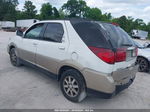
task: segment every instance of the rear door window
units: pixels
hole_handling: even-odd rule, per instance
[[[99,24],[92,22],[72,22],[72,24],[75,30],[78,34],[80,37],[84,42],[87,46],[90,46],[102,48],[109,48],[111,47],[109,43],[106,39],[101,30],[101,28]]]
[[[43,40],[54,42],[58,42],[61,43],[64,32],[62,24],[58,23],[48,23],[43,37]]]

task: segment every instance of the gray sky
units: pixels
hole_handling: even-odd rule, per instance
[[[84,0],[86,1],[88,6],[93,7],[97,7],[101,9],[103,13],[107,12],[107,13],[111,12],[113,17],[119,17],[123,15],[135,17],[133,18],[139,18],[143,19],[146,23],[150,22],[150,0]],[[31,0],[37,8],[37,10],[40,10],[41,6],[41,4],[49,2],[54,6],[58,8],[60,8],[63,4],[67,2],[67,0]],[[20,9],[22,9],[24,4],[25,0],[19,0],[19,4],[20,3],[18,7]]]

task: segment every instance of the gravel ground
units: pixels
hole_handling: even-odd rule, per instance
[[[23,66],[19,68],[14,67],[10,64],[9,57],[6,50],[8,40],[10,36],[14,36],[15,34],[16,33],[6,32],[0,31],[0,109],[69,109],[122,109],[150,109],[150,78],[150,74],[148,73],[137,73],[137,76],[134,82],[130,87],[113,98],[111,99],[102,99],[95,97],[91,96],[86,98],[83,102],[79,103],[73,103],[65,99],[62,94],[60,90],[58,82],[52,79],[40,72],[31,68],[24,66]]]

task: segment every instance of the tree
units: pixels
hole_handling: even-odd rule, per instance
[[[37,9],[36,11],[36,6],[34,5],[33,4],[31,1],[25,1],[23,12],[24,16],[24,19],[32,19],[36,17]]]
[[[42,7],[40,11],[40,19],[44,19],[42,20],[48,19],[52,19],[53,13],[53,9],[51,4],[49,3],[44,3],[42,6]]]
[[[88,8],[85,14],[85,17],[88,18],[95,20],[101,20],[102,14],[101,10],[97,8]]]
[[[8,1],[12,3],[13,5],[17,6],[19,4],[18,0],[5,0],[3,1]]]
[[[120,18],[116,18],[111,21],[114,22],[115,22],[119,24],[121,28],[122,27],[126,32],[130,33],[133,29],[137,29],[142,30],[149,31],[147,27],[149,25],[146,25],[142,19],[138,19],[134,20],[134,18],[133,18],[129,16],[130,17],[122,16]]]
[[[142,30],[143,29],[144,31],[144,26],[146,26],[146,25],[142,19],[137,19],[134,21],[134,25],[137,29],[141,29]]]
[[[69,18],[70,17],[83,17],[84,13],[85,14],[87,7],[86,2],[82,0],[67,0],[69,1],[62,6],[62,10],[65,11]]]
[[[60,17],[59,13],[56,7],[53,7],[53,15],[55,19]]]
[[[146,31],[148,31],[149,35],[148,36],[150,40],[150,22],[149,22],[146,27]]]
[[[101,20],[103,21],[110,22],[112,20],[112,16],[111,13],[106,13],[102,15]]]
[[[60,18],[59,16],[60,19],[64,19],[65,18],[65,14],[61,8],[59,11]]]
[[[18,4],[18,0],[0,0],[0,20],[4,20],[5,21],[9,20],[14,21],[16,20],[15,13],[16,15],[16,7]]]
[[[23,11],[17,10],[16,13],[16,19],[18,20],[27,18],[26,17],[26,16]]]
[[[121,16],[120,18],[116,18],[112,20],[114,22],[119,24],[121,28],[122,28],[126,31],[129,32],[128,29],[128,21],[126,16]]]
[[[79,7],[78,5],[79,11],[79,17],[80,17],[84,16],[88,8],[88,7],[85,1],[81,0],[78,1],[79,5],[78,3]]]
[[[54,7],[49,3],[47,3],[43,4],[41,9],[40,10],[40,14],[37,14],[36,6],[34,6],[32,2],[28,0],[25,1],[24,8],[22,11],[18,10],[16,10],[16,6],[18,5],[18,0],[0,0],[0,21],[5,21],[9,20],[10,21],[14,21],[17,19],[29,19],[34,18],[47,20],[45,19],[55,19],[59,18],[63,19],[66,17],[75,17],[91,19],[99,21],[112,22],[118,23],[126,32],[130,33],[132,31],[130,30],[137,29],[144,30],[149,32],[149,39],[150,37],[150,23],[146,24],[144,22],[142,19],[135,19],[131,17],[123,16],[122,16],[118,18],[113,18],[111,14],[112,13],[107,13],[103,14],[99,8],[89,8],[84,0],[68,0],[58,11],[56,7]]]

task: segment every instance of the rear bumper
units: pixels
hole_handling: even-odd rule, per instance
[[[112,96],[129,87],[132,83],[135,77],[138,70],[138,65],[133,65],[133,66],[123,69],[118,70],[114,72],[111,74],[104,74],[90,70],[85,70],[83,74],[84,74],[85,79],[87,87],[87,88],[91,88],[87,90],[90,91],[88,90],[97,91],[101,91],[98,93],[105,93],[102,96],[105,94],[107,95],[105,96]]]
[[[135,65],[135,64],[131,66],[124,69],[119,69],[116,71],[112,73],[112,76],[115,82],[115,85],[123,85],[129,82],[130,79],[133,79],[138,71],[138,69],[139,65]]]
[[[114,92],[110,93],[106,93],[98,91],[88,88],[87,91],[90,96],[91,94],[98,97],[102,98],[107,99],[111,98],[119,93],[125,89],[127,89],[133,82],[135,78],[132,79],[130,79],[129,82],[123,85],[120,85],[116,86],[116,88]]]

